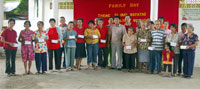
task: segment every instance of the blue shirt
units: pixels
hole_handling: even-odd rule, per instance
[[[166,34],[164,30],[160,29],[161,30],[156,30],[154,29],[151,33],[152,43],[152,47],[155,47],[154,51],[155,50],[157,50],[162,51],[164,47],[164,39],[166,38]]]
[[[71,32],[67,30],[67,32],[66,30],[63,34],[63,39],[70,36],[75,36],[76,39],[77,37],[77,32],[73,30],[71,31],[73,32]],[[63,46],[66,47],[76,47],[76,41],[74,39],[71,39],[67,40],[65,45]]]

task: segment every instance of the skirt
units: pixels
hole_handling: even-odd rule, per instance
[[[86,58],[86,52],[85,43],[76,43],[76,48],[75,59]]]
[[[149,58],[150,54],[149,56],[149,51],[147,50],[139,50],[138,52],[139,58],[139,62],[149,62],[150,56]]]

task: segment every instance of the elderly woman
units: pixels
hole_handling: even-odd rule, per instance
[[[21,44],[21,50],[22,60],[24,63],[25,72],[24,75],[29,74],[34,74],[31,72],[31,68],[32,62],[34,59],[34,50],[33,45],[34,37],[35,33],[31,30],[30,29],[31,25],[30,21],[25,21],[24,24],[25,30],[22,30],[20,33],[20,35],[18,41],[21,42],[22,46]],[[27,72],[27,61],[29,61],[28,67],[29,67]]]
[[[195,52],[196,46],[197,46],[199,41],[198,39],[198,35],[193,32],[194,30],[194,29],[193,25],[189,24],[188,23],[187,30],[188,28],[188,33],[184,35],[183,39],[182,37],[183,42],[183,46],[180,48],[184,49],[183,54],[184,63],[183,66],[183,73],[184,73],[183,77],[186,78],[191,78],[192,74],[193,75],[194,62],[195,56]]]
[[[172,32],[168,35],[167,34],[166,41],[167,42],[169,42],[172,47],[172,49],[175,54],[175,56],[173,58],[173,75],[176,76],[178,65],[179,56],[180,52],[180,48],[179,47],[181,43],[181,34],[180,36],[176,30],[177,29],[177,25],[174,23],[170,25],[170,28]]]
[[[147,72],[147,68],[149,59],[149,53],[148,48],[150,41],[150,31],[146,29],[145,22],[141,22],[141,29],[137,32],[138,44],[138,49],[139,63],[139,71],[141,72],[142,67],[142,63],[145,63],[146,69],[145,67],[145,72]]]
[[[47,31],[43,30],[44,23],[41,21],[40,21],[37,23],[38,29],[39,30],[35,31],[35,40],[36,38],[35,47],[35,60],[36,64],[37,74],[40,74],[41,73],[40,71],[42,66],[42,75],[43,73],[44,75],[47,70],[47,45],[45,40],[48,38],[46,38],[47,36],[46,32]]]

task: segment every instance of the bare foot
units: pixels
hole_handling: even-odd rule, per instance
[[[51,74],[52,72],[53,74],[53,70],[49,70]]]

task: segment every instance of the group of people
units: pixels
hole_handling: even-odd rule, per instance
[[[58,28],[56,25],[56,20],[52,18],[49,20],[50,26],[48,29],[44,30],[44,24],[41,20],[37,23],[38,29],[35,31],[30,30],[31,25],[31,21],[25,21],[24,24],[25,29],[21,31],[17,43],[16,39],[17,35],[16,31],[13,28],[15,24],[15,20],[11,19],[8,21],[9,27],[3,31],[1,35],[1,42],[3,42],[6,56],[6,73],[10,76],[15,76],[15,60],[17,49],[19,46],[18,42],[21,42],[21,50],[22,60],[24,64],[25,71],[24,75],[28,74],[32,74],[31,69],[32,62],[35,58],[37,74],[46,73],[47,69],[47,58],[48,56],[49,71],[54,73],[53,62],[53,58],[55,61],[55,69],[59,72],[61,72],[61,64],[68,71],[74,71],[74,68],[77,68],[78,70],[82,70],[81,65],[82,59],[87,57],[87,66],[86,70],[91,69],[91,66],[95,70],[103,68],[108,68],[110,62],[110,69],[124,70],[124,72],[133,72],[137,69],[142,72],[153,74],[156,69],[158,74],[162,74],[163,77],[167,77],[171,78],[173,76],[181,75],[183,70],[183,77],[186,78],[190,78],[193,74],[194,63],[195,57],[195,49],[198,44],[198,36],[194,32],[194,28],[192,24],[182,23],[180,32],[177,32],[177,25],[174,23],[169,25],[169,21],[164,21],[164,17],[160,17],[154,22],[149,19],[145,21],[139,20],[136,21],[137,28],[134,28],[131,22],[131,16],[126,14],[125,19],[125,24],[120,24],[120,16],[110,17],[108,20],[109,25],[105,25],[103,18],[97,18],[93,21],[94,20],[88,20],[88,26],[86,29],[83,25],[83,19],[79,17],[76,21],[70,21],[67,25],[64,17],[60,17],[60,24]],[[64,59],[62,58],[62,54],[64,54]],[[182,63],[184,68],[182,70]]]

